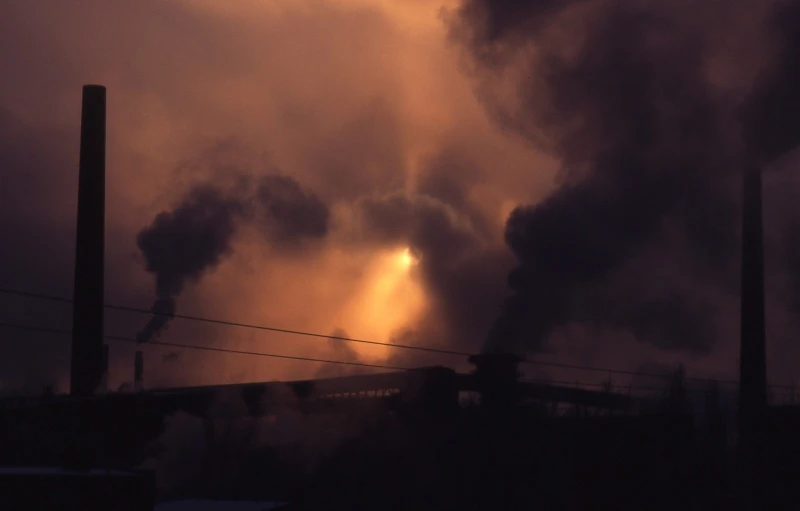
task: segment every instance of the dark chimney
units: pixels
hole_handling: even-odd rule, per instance
[[[745,171],[743,186],[743,200],[741,298],[739,418],[739,443],[747,450],[753,443],[764,434],[759,430],[763,424],[767,405],[766,380],[764,278],[764,264],[761,168],[752,164]]]
[[[82,105],[77,226],[75,269],[70,391],[72,395],[83,396],[92,395],[100,386],[103,375],[104,273],[104,230],[105,174],[106,98],[106,87],[86,84],[83,88]]]

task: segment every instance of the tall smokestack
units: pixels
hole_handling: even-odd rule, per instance
[[[746,449],[751,448],[763,433],[760,431],[766,410],[766,370],[764,272],[763,223],[762,200],[762,180],[760,167],[751,164],[745,171],[743,186],[743,197],[741,303],[739,415],[739,426],[740,444]]]
[[[104,279],[104,230],[105,174],[106,102],[106,88],[98,85],[85,85],[83,89],[82,104],[78,207],[75,268],[70,390],[72,395],[85,396],[93,394],[101,384],[103,371]]]

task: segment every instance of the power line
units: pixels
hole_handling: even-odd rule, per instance
[[[134,307],[106,304],[105,308],[122,311],[156,315],[210,323],[284,333],[351,342],[392,347],[413,350],[468,357],[473,354],[459,351],[390,343],[351,338],[342,336],[334,336],[308,332],[257,325],[193,316],[177,314],[172,315]],[[536,365],[617,374],[637,375],[669,378],[669,375],[659,375],[612,369],[524,359],[521,362]],[[3,293],[66,303],[73,303],[71,299],[49,295],[9,289],[0,287],[0,293]]]
[[[0,288],[0,293],[20,296],[34,298],[42,299],[52,301],[56,301],[66,303],[71,303],[74,301],[68,298],[51,295],[37,293],[25,291],[9,289],[5,288]]]
[[[420,346],[397,344],[387,342],[373,341],[333,335],[315,333],[304,331],[243,323],[188,315],[163,313],[135,307],[107,304],[103,305],[108,309],[128,312],[132,312],[174,318],[245,328],[319,338],[404,349],[459,356],[471,356],[471,353]],[[22,296],[72,304],[73,300],[67,298],[15,290],[0,288],[0,293]]]
[[[589,366],[578,365],[539,361],[527,359],[523,359],[522,362],[533,365],[537,365],[573,369],[578,370],[635,376],[656,377],[669,379],[673,378],[673,374],[657,374],[626,370],[602,368]],[[733,384],[738,384],[738,381],[728,380],[716,380],[711,378],[689,377],[685,379],[689,381],[698,381],[710,383]]]
[[[256,352],[223,348],[157,341],[153,341],[144,344],[219,352],[276,358],[325,363],[329,363],[382,369],[403,370],[409,370],[404,367],[346,361],[342,361],[276,354],[272,353]],[[4,322],[0,322],[0,327],[64,335],[72,334],[69,330],[18,324]],[[105,335],[104,339],[124,342],[135,343],[141,345],[135,338],[120,336],[115,336]]]
[[[371,368],[396,370],[400,371],[411,370],[407,367],[395,366],[357,362],[323,359],[241,350],[159,341],[152,341],[144,344],[217,352],[246,355],[324,363],[329,363]],[[0,327],[62,335],[72,334],[69,330],[46,327],[0,322]],[[559,381],[526,378],[520,381],[527,382],[566,386],[581,385],[596,387],[607,387],[608,383]],[[612,385],[611,388],[622,389],[659,391],[665,390],[659,388],[628,385]],[[121,336],[104,335],[105,339],[115,341],[133,343],[141,345],[136,338]],[[767,384],[770,389],[796,389],[791,385]],[[689,391],[703,391],[703,389],[685,389]]]
[[[168,314],[140,308],[110,304],[104,304],[106,308],[119,311],[141,313],[208,323],[304,336],[388,347],[457,356],[469,357],[474,354],[461,351],[367,340],[288,329],[194,316],[178,314]],[[659,374],[609,368],[552,362],[523,358],[520,362],[532,365],[614,374],[672,379],[674,375],[668,374]],[[50,295],[4,288],[0,288],[0,293],[67,303],[73,303],[72,299]],[[739,381],[727,380],[716,380],[712,378],[686,377],[686,381],[738,385]],[[788,384],[777,387],[788,388],[794,388]],[[159,344],[154,341],[150,341],[146,344]]]

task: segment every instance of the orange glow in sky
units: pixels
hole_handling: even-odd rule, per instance
[[[363,286],[346,306],[342,315],[345,319],[343,323],[349,325],[347,331],[350,336],[382,342],[389,342],[391,337],[401,329],[413,325],[425,307],[425,293],[415,273],[416,260],[408,248],[378,254],[369,269]],[[354,347],[362,358],[371,361],[384,360],[390,353],[390,348],[366,345],[355,345]]]
[[[475,209],[495,219],[499,233],[509,204],[527,203],[531,189],[550,188],[548,172],[529,173],[551,159],[498,130],[487,116],[448,36],[441,10],[455,7],[460,0],[307,0],[280,2],[261,0],[175,0],[171,2],[94,3],[83,9],[52,0],[45,4],[19,3],[8,12],[20,41],[34,36],[25,59],[9,50],[4,69],[19,65],[0,89],[0,98],[13,114],[33,126],[66,127],[72,135],[63,159],[41,171],[42,190],[75,190],[75,176],[62,169],[75,168],[81,83],[100,83],[108,87],[107,211],[109,300],[149,308],[154,294],[153,276],[145,270],[136,241],[138,232],[163,211],[169,211],[193,185],[216,179],[227,183],[231,169],[254,177],[279,171],[293,178],[331,207],[333,221],[326,239],[304,251],[288,253],[270,245],[260,232],[243,228],[234,238],[232,252],[195,282],[188,283],[177,305],[182,313],[326,335],[341,330],[349,337],[386,343],[405,330],[419,332],[436,321],[436,295],[430,293],[415,253],[403,246],[383,244],[359,229],[359,199],[418,192],[419,182],[439,172],[453,176],[464,166],[463,192]],[[148,385],[166,386],[312,378],[319,365],[301,361],[184,350],[180,363],[164,364],[162,349],[152,345],[145,353]],[[205,324],[175,321],[164,335],[164,341],[189,342],[239,350],[338,360],[348,356],[337,347],[354,349],[365,362],[381,363],[396,349],[240,328],[210,328]],[[68,193],[39,201],[50,207],[35,219],[48,228],[74,233],[75,197]],[[110,387],[129,381],[133,354],[121,348],[112,354]]]

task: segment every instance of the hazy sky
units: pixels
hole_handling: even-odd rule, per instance
[[[549,257],[560,262],[535,270],[553,278],[524,294],[524,315],[551,314],[546,326],[520,327],[522,351],[560,361],[633,369],[685,362],[692,371],[734,377],[738,331],[735,270],[704,280],[707,267],[734,268],[738,235],[695,226],[701,223],[736,225],[735,177],[712,169],[731,167],[740,155],[730,115],[778,53],[764,28],[772,6],[714,9],[687,11],[680,1],[666,14],[677,24],[661,39],[641,18],[609,13],[625,1],[539,2],[554,7],[535,12],[523,2],[499,2],[487,12],[485,2],[449,0],[306,0],[302,1],[144,0],[129,2],[43,0],[0,4],[0,204],[0,286],[71,297],[81,85],[94,82],[108,87],[107,228],[107,302],[149,309],[157,287],[136,238],[160,213],[179,207],[201,185],[239,203],[260,196],[267,212],[257,219],[236,219],[216,263],[186,282],[176,299],[179,313],[360,338],[479,351],[511,291],[506,276],[516,266],[529,269]],[[356,357],[369,362],[408,365],[447,364],[466,369],[465,361],[350,345],[354,353],[331,341],[176,320],[162,333],[161,340],[324,358]],[[147,385],[177,385],[309,377],[329,370],[312,363],[187,351],[171,361],[169,348],[145,345]],[[67,382],[69,338],[0,329],[0,383],[9,388]],[[771,268],[770,329],[772,379],[787,382],[798,359],[791,259],[775,255]],[[312,236],[273,208],[257,186],[277,176],[289,177],[297,197],[322,205],[323,229]],[[68,329],[71,319],[65,305],[1,296],[2,320]],[[781,221],[767,219],[782,251],[790,228],[794,165],[785,157],[765,187]],[[505,221],[516,206],[540,204],[548,196],[553,200],[519,221],[546,237],[504,242]],[[133,377],[133,346],[111,342],[113,387]],[[107,312],[107,333],[134,337],[149,319],[146,315]],[[624,77],[638,70],[670,92],[644,93]],[[601,32],[613,19],[633,26],[615,47]],[[653,180],[621,169],[636,165],[661,168]],[[568,261],[605,257],[614,264],[597,263],[586,273]],[[630,56],[644,29],[653,48]],[[555,378],[596,380],[599,375],[549,372]],[[619,52],[619,69],[603,64],[603,51]],[[696,250],[725,253],[697,263]],[[158,237],[166,254],[179,237]],[[612,215],[605,203],[631,206]],[[629,135],[656,126],[646,140]],[[646,104],[659,113],[640,114]]]

